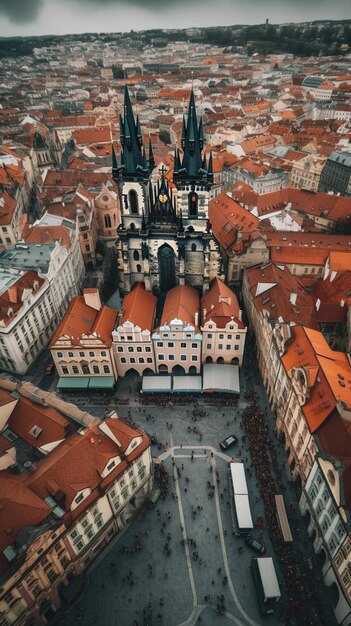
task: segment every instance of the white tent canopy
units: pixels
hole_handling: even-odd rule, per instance
[[[223,392],[240,394],[239,375],[239,369],[237,365],[213,364],[205,364],[203,367],[203,392]]]
[[[166,392],[171,392],[171,376],[144,376],[142,382],[142,392],[151,393],[161,392],[162,393]]]
[[[173,392],[197,392],[201,393],[202,385],[201,376],[173,376]]]

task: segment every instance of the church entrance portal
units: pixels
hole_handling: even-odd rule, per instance
[[[176,285],[175,266],[175,257],[174,252],[171,247],[165,244],[158,250],[158,258],[160,281],[160,289],[161,293],[165,293]]]

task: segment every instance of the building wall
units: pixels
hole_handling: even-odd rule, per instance
[[[201,359],[202,339],[201,335],[195,333],[195,328],[179,320],[172,320],[169,324],[162,327],[156,332],[152,334],[152,338],[155,356],[155,368],[157,372],[167,372],[171,373],[174,367],[181,366],[187,375],[189,372],[200,373],[201,367]]]
[[[125,322],[122,326],[118,326],[112,333],[113,340],[112,349],[114,358],[119,376],[124,376],[129,369],[135,369],[141,377],[147,368],[155,372],[155,364],[153,344],[151,340],[151,334],[149,330],[142,330],[129,322]]]
[[[246,329],[240,329],[237,324],[233,321],[228,322],[224,328],[217,327],[216,323],[209,319],[201,329],[203,334],[202,345],[202,363],[216,363],[216,362],[229,364],[234,363],[241,366],[243,358],[246,334]]]

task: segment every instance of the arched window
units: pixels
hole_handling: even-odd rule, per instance
[[[196,249],[196,245],[197,244],[193,243],[191,245],[191,251],[195,252],[197,248]]]
[[[141,273],[141,269],[142,269],[140,264],[137,264],[137,272],[140,273]]]
[[[104,217],[105,227],[107,228],[111,228],[111,219],[110,215],[106,214]]]
[[[138,214],[138,199],[137,194],[135,190],[130,190],[129,195],[129,199],[130,213],[134,214]]]
[[[134,260],[137,261],[140,259],[140,256],[138,251],[136,250],[134,250],[133,255]]]
[[[188,195],[188,212],[189,216],[196,217],[197,217],[198,207],[198,197],[197,193],[191,191]]]
[[[136,224],[132,223],[130,225],[130,230],[134,231],[135,229],[135,225]]]

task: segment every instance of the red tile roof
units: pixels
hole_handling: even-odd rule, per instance
[[[122,318],[120,322],[120,325],[128,321],[141,328],[141,330],[147,330],[152,331],[155,316],[157,301],[157,297],[145,290],[144,284],[139,282],[135,284],[131,292],[124,298],[122,310]]]
[[[111,346],[112,340],[112,334],[118,313],[115,309],[105,306],[98,311],[89,306],[85,303],[84,296],[77,296],[71,300],[70,304],[66,312],[49,344],[50,349],[54,348],[57,341],[63,336],[68,336],[71,340],[73,345],[80,345],[81,340],[83,335],[91,335],[95,332],[98,339],[99,337],[105,346]]]
[[[222,192],[210,201],[209,206],[209,216],[212,227],[213,234],[226,251],[236,243],[239,229],[248,233],[252,232],[257,228],[259,221],[258,219],[232,199],[226,193]]]
[[[240,310],[237,298],[234,292],[228,287],[217,277],[213,281],[209,290],[201,299],[201,303],[202,325],[211,319],[216,323],[217,327],[224,328],[227,323],[234,319],[240,329],[245,327],[241,319],[239,318]]]
[[[200,298],[197,290],[187,285],[178,285],[167,292],[160,325],[162,326],[169,324],[174,319],[178,319],[190,325],[195,326],[195,313],[200,311]],[[199,328],[195,327],[198,332]]]

